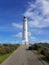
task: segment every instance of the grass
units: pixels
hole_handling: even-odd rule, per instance
[[[9,54],[1,55],[0,56],[0,64],[12,54],[10,52]]]
[[[45,56],[41,54],[40,54],[38,50],[33,50],[34,53],[38,55],[38,57],[42,59],[43,60],[48,63],[48,65],[49,65],[49,62],[48,60],[45,60]]]
[[[38,54],[38,50],[33,50],[34,53]]]

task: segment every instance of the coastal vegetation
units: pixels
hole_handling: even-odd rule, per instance
[[[31,50],[39,56],[39,58],[40,58],[45,61],[49,64],[49,43],[34,43],[36,44],[32,44],[29,48],[29,50]]]
[[[1,63],[14,52],[20,45],[18,44],[0,44],[0,63]]]

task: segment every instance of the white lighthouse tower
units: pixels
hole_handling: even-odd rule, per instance
[[[23,44],[27,45],[28,43],[28,30],[27,23],[27,19],[24,15],[23,22]]]

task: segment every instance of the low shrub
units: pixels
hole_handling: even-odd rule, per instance
[[[3,54],[7,54],[12,52],[17,49],[20,45],[18,44],[2,44],[4,45],[0,45],[0,55]]]
[[[32,50],[32,47],[30,45],[29,50]]]
[[[45,51],[43,50],[42,50],[39,52],[43,55],[45,55]]]

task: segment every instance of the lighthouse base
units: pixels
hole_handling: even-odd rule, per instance
[[[29,45],[28,42],[28,41],[23,40],[22,43],[24,45]]]

